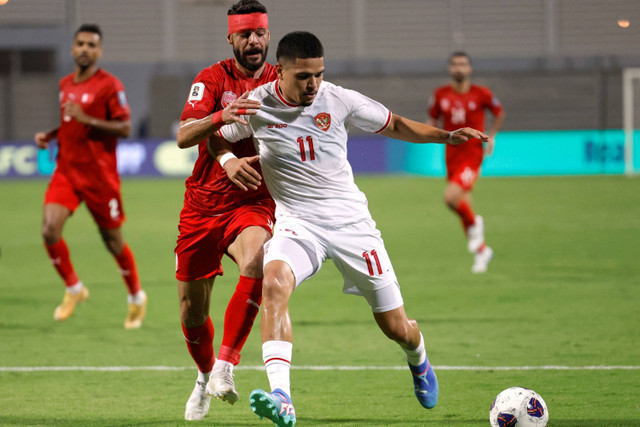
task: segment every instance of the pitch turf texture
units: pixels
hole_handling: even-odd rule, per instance
[[[331,262],[295,292],[291,304],[294,332],[292,387],[299,425],[453,425],[457,426],[488,425],[489,406],[499,391],[511,386],[532,387],[545,398],[551,414],[550,426],[640,426],[640,180],[618,177],[509,178],[480,180],[475,193],[477,211],[485,216],[487,240],[496,255],[487,275],[472,275],[469,270],[471,262],[457,219],[441,204],[443,180],[412,177],[359,177],[356,182],[368,195],[370,207],[385,240],[402,287],[408,314],[419,321],[440,382],[440,400],[435,410],[425,410],[416,402],[402,352],[377,329],[365,300],[341,294],[341,279]],[[2,226],[0,230],[0,425],[179,425],[183,422],[184,406],[195,382],[195,369],[186,350],[179,325],[173,251],[183,193],[183,180],[127,180],[122,184],[128,220],[123,231],[137,258],[140,276],[150,299],[147,319],[141,330],[125,331],[122,326],[126,310],[125,287],[84,206],[72,218],[64,232],[78,273],[92,294],[69,321],[57,324],[52,318],[53,311],[64,291],[45,254],[40,237],[41,203],[46,181],[2,182]],[[269,388],[262,364],[258,322],[246,345],[235,378],[241,397],[235,406],[213,400],[206,424],[223,426],[271,425],[252,414],[247,399],[253,388]],[[223,313],[238,274],[234,264],[225,259],[226,275],[215,284],[212,310],[217,332],[221,334]],[[46,367],[44,371],[18,371],[15,367]],[[130,367],[134,370],[113,370],[109,367]],[[144,370],[153,366],[165,367],[161,370]],[[345,366],[362,370],[340,370]]]

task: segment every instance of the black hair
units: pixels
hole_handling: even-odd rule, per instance
[[[266,7],[256,0],[240,0],[229,8],[227,15],[238,15],[254,13],[267,13]]]
[[[463,57],[467,58],[468,62],[471,63],[471,59],[469,55],[466,52],[462,51],[454,51],[449,57],[449,61],[450,63],[452,59],[456,57]]]
[[[319,39],[311,33],[304,31],[295,31],[287,34],[281,39],[278,45],[276,53],[276,57],[279,63],[281,58],[295,61],[297,59],[316,58],[320,58],[324,57],[324,52],[323,47]]]
[[[100,28],[97,24],[92,24],[87,23],[83,24],[78,28],[74,34],[74,39],[78,33],[82,32],[86,32],[98,34],[98,35],[101,41],[102,39],[102,32]]]

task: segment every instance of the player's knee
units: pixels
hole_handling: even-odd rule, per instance
[[[287,301],[290,294],[289,287],[285,280],[280,277],[276,275],[271,274],[269,275],[265,275],[263,279],[262,296],[265,301]]]
[[[253,277],[262,277],[263,269],[263,254],[261,250],[260,251],[247,254],[237,261],[240,274],[244,276]]]
[[[195,304],[190,300],[185,298],[180,301],[180,319],[185,328],[189,329],[200,326],[206,322],[208,314],[201,304]]]
[[[44,221],[41,232],[44,241],[47,246],[53,245],[59,241],[61,237],[61,230],[59,230],[52,224]]]

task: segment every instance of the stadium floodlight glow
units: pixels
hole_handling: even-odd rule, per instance
[[[640,102],[636,103],[635,100],[640,93],[640,89],[636,91],[636,85],[640,85],[640,68],[626,68],[623,72],[623,123],[625,138],[624,150],[625,174],[629,176],[635,174],[634,161],[634,151],[635,109],[640,107]]]

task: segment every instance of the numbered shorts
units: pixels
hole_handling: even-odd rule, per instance
[[[472,149],[465,151],[459,149],[455,151],[447,152],[446,162],[447,174],[447,181],[456,183],[466,191],[470,191],[473,187],[479,176],[483,159],[482,144],[477,147],[472,147]],[[452,148],[447,146],[447,149]]]
[[[74,187],[71,181],[62,173],[57,168],[54,172],[44,197],[44,204],[56,203],[67,207],[73,214],[81,202],[85,202],[86,205],[98,226],[103,229],[111,229],[120,227],[125,220],[125,216],[122,205],[121,195],[119,189],[107,186],[87,188],[82,188]]]
[[[186,206],[182,209],[178,227],[179,233],[175,250],[176,262],[176,276],[177,280],[186,282],[223,275],[221,260],[228,247],[245,228],[253,226],[261,227],[271,233],[274,220],[274,203],[270,200],[254,201],[223,214],[216,216],[205,215]]]
[[[296,286],[317,273],[325,260],[330,258],[341,273],[344,280],[343,292],[348,294],[363,295],[368,302],[373,312],[379,313],[389,311],[402,306],[403,302],[397,279],[379,231],[372,219],[366,219],[356,223],[338,227],[326,227],[313,225],[303,220],[297,219],[278,219],[272,239],[265,244],[264,265],[275,260],[286,262],[290,267],[295,277]]]

